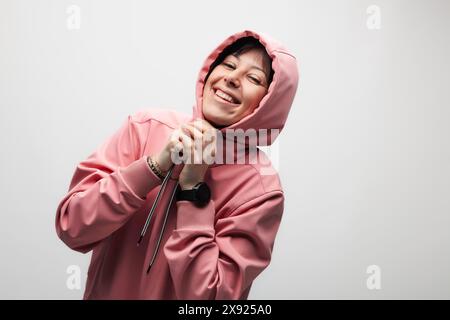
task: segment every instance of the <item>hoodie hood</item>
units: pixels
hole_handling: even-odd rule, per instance
[[[297,90],[299,76],[297,62],[295,56],[291,53],[280,43],[266,34],[246,30],[230,36],[214,49],[210,55],[206,58],[200,71],[196,85],[196,103],[193,108],[193,117],[207,120],[203,114],[203,91],[205,83],[205,79],[211,66],[219,56],[221,52],[240,38],[252,36],[258,40],[265,48],[272,61],[273,78],[267,93],[252,113],[246,116],[236,123],[220,129],[224,138],[227,129],[241,129],[245,131],[249,129],[256,129],[257,141],[257,146],[271,145],[275,140],[277,136],[283,129]],[[260,139],[259,134],[260,129],[267,129],[267,137]]]

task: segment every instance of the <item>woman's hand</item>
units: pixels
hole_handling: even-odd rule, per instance
[[[199,182],[203,181],[204,176],[209,165],[214,161],[216,149],[216,138],[217,130],[205,120],[201,119],[197,119],[181,126],[174,131],[163,149],[155,158],[164,174],[169,170],[172,164],[176,164],[184,162],[185,164],[179,176],[179,182],[180,186],[183,190],[192,188]]]
[[[199,182],[204,181],[204,176],[209,166],[214,161],[216,150],[216,138],[217,130],[205,120],[199,119],[182,126],[182,130],[189,135],[190,140],[185,139],[183,151],[185,164],[179,176],[179,183],[182,190],[191,189]],[[184,154],[187,150],[188,154]]]

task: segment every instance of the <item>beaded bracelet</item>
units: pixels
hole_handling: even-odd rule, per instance
[[[148,156],[147,159],[147,161],[151,169],[159,178],[163,180],[165,177],[162,173],[160,169],[159,168],[158,164],[154,162],[154,160],[150,157],[152,156]]]

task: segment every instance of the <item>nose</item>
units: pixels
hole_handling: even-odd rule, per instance
[[[237,78],[237,70],[233,70],[235,71],[229,73],[224,76],[224,80],[226,84],[231,86],[235,88],[239,87],[239,81]]]

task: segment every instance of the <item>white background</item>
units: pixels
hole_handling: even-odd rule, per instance
[[[128,115],[145,108],[166,107],[189,113],[195,100],[195,83],[198,72],[207,54],[229,35],[247,28],[268,33],[285,44],[299,59],[300,85],[286,125],[279,138],[279,172],[286,195],[285,212],[276,242],[271,265],[254,282],[249,299],[383,299],[450,298],[450,152],[449,147],[450,1],[285,1],[124,1],[0,0],[0,118],[1,176],[0,299],[78,299],[82,297],[90,255],[73,252],[57,238],[54,226],[56,207],[67,191],[75,167],[121,125]],[[81,290],[68,290],[66,268],[71,265],[81,266]],[[366,268],[375,264],[381,268],[381,290],[368,290]],[[73,4],[81,9],[80,29],[68,30],[66,9]],[[366,11],[371,4],[381,9],[381,29],[370,30],[366,25],[370,15]]]

